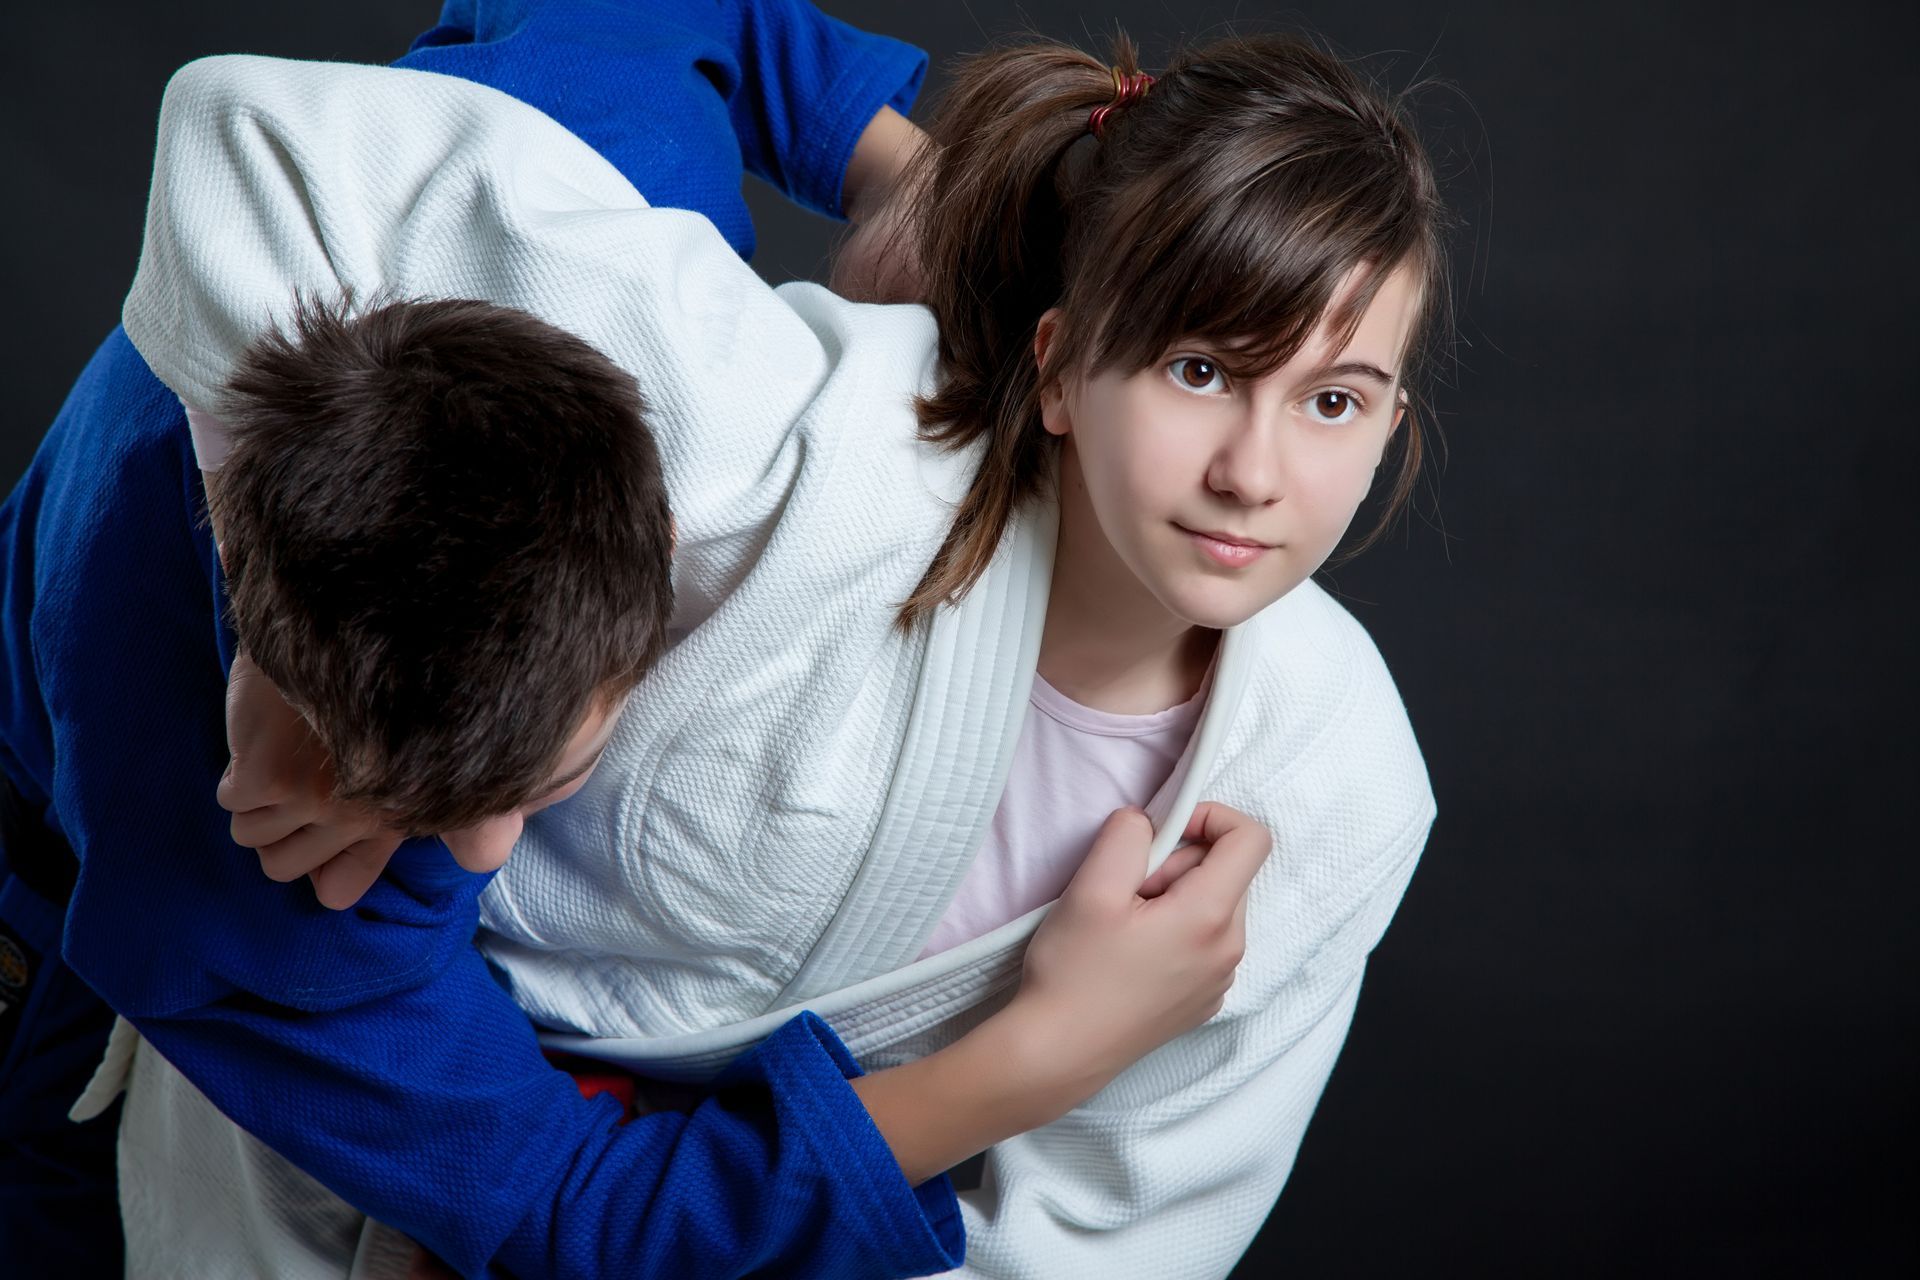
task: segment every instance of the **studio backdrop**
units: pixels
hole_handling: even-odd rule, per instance
[[[1914,20],[1907,6],[1846,2],[1772,11],[1732,5],[1416,3],[1000,3],[898,5],[825,0],[836,17],[920,44],[934,57],[922,117],[951,58],[1027,27],[1103,51],[1116,24],[1138,38],[1151,71],[1174,45],[1231,30],[1306,28],[1391,88],[1425,82],[1413,103],[1457,214],[1453,350],[1427,391],[1444,447],[1429,461],[1414,509],[1385,543],[1321,576],[1375,636],[1398,680],[1431,770],[1440,816],[1412,887],[1368,969],[1357,1019],[1286,1190],[1239,1276],[1920,1275],[1915,1217],[1920,1067],[1915,789],[1915,429]],[[137,258],[157,103],[171,69],[218,51],[384,62],[435,18],[430,0],[350,0],[301,7],[205,0],[186,6],[72,0],[11,11],[0,77],[8,197],[0,206],[7,404],[0,465],[16,477],[93,347],[114,324]],[[749,183],[764,275],[820,277],[837,230]]]

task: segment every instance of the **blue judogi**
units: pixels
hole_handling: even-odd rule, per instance
[[[30,1273],[118,1273],[110,1123],[71,1127],[62,1118],[98,1054],[106,1013],[73,978],[78,973],[227,1113],[358,1207],[414,1235],[465,1273],[493,1266],[519,1275],[914,1274],[955,1266],[962,1243],[957,1206],[944,1179],[911,1190],[844,1079],[858,1070],[826,1026],[803,1015],[741,1060],[726,1087],[692,1114],[648,1116],[623,1126],[608,1099],[588,1100],[540,1057],[529,1026],[470,945],[483,878],[461,873],[437,842],[411,842],[355,910],[329,913],[303,889],[267,882],[251,852],[234,847],[212,793],[225,761],[222,697],[233,641],[220,622],[221,583],[182,410],[117,329],[95,354],[0,517],[0,764],[18,797],[4,857],[38,869],[0,884],[0,1257]],[[707,212],[743,254],[753,242],[738,184],[747,169],[823,212],[838,212],[844,166],[861,129],[883,103],[908,107],[925,67],[917,50],[835,24],[804,3],[452,3],[401,65],[477,79],[536,105],[604,151],[651,200]],[[79,858],[63,924],[44,847],[66,843]]]
[[[419,38],[399,66],[454,75],[499,89],[547,113],[607,158],[656,206],[692,209],[707,216],[744,258],[754,251],[754,232],[741,190],[743,168],[816,212],[843,217],[841,182],[858,136],[882,104],[905,113],[920,89],[926,55],[898,41],[863,33],[818,13],[806,0],[646,3],[635,0],[448,0],[439,25]]]

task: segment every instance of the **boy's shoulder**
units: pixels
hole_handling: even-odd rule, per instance
[[[214,583],[211,536],[204,524],[204,494],[182,404],[147,366],[122,329],[116,328],[102,343],[80,375],[14,493],[26,527],[14,530],[15,538],[30,538],[40,603],[63,592],[110,592],[123,577],[148,573],[162,561],[186,579]]]
[[[177,397],[161,382],[135,348],[123,328],[116,326],[99,345],[75,382],[48,433],[41,451],[50,463],[68,467],[88,466],[108,472],[151,461],[161,454],[184,460],[190,448],[184,410]]]

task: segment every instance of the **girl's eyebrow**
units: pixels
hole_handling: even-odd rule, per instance
[[[1344,362],[1324,366],[1311,372],[1306,380],[1315,381],[1331,377],[1359,377],[1374,380],[1384,386],[1393,386],[1395,375],[1370,363],[1362,362]]]

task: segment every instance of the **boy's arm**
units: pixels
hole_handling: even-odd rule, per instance
[[[746,168],[804,206],[825,214],[860,221],[874,207],[908,152],[901,144],[921,134],[905,117],[919,92],[928,61],[924,52],[894,39],[864,32],[823,14],[809,0],[724,0],[722,8],[742,77],[729,99],[729,113]]]
[[[923,302],[925,297],[925,281],[912,224],[913,193],[905,188],[917,157],[931,144],[926,134],[889,108],[882,108],[862,135],[847,173],[849,216],[856,229],[836,247],[829,280],[831,289],[852,301],[885,304]]]
[[[844,186],[844,198],[848,219],[858,225],[870,222],[883,211],[887,200],[921,148],[929,143],[927,135],[916,125],[889,106],[882,106],[861,134],[847,168]]]
[[[734,1063],[721,1087],[690,1113],[659,1112],[627,1121],[608,1098],[587,1099],[540,1056],[524,1019],[469,948],[432,981],[345,1009],[303,1014],[245,995],[168,1016],[133,1020],[152,1045],[235,1121],[359,1208],[419,1240],[468,1275],[492,1268],[516,1276],[833,1274],[855,1255],[877,1274],[907,1276],[957,1265],[964,1247],[956,1206],[943,1179],[911,1188],[845,1078],[859,1071],[824,1023],[798,1017]]]

